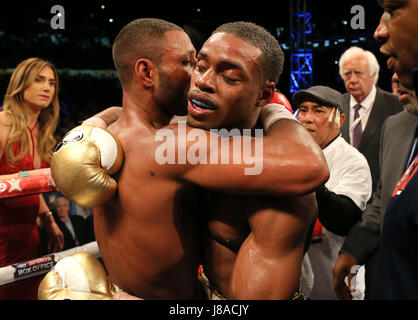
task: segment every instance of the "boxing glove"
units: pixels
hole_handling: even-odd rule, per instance
[[[282,105],[288,110],[292,113],[293,113],[293,110],[291,105],[286,96],[276,91],[275,92],[273,98],[270,103],[280,104]]]
[[[81,206],[90,208],[104,203],[110,199],[115,193],[117,189],[117,182],[110,176],[119,170],[123,161],[123,152],[122,147],[117,138],[107,131],[96,127],[81,125],[70,131],[56,148],[51,161],[51,174],[54,181],[60,192],[77,204]]]
[[[115,293],[115,288],[109,279],[106,272],[101,263],[97,260],[95,256],[86,252],[80,252],[60,260],[55,266],[53,270],[47,273],[40,284],[38,291],[38,300],[111,300]]]

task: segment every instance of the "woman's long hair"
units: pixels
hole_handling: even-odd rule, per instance
[[[13,165],[22,159],[28,152],[30,143],[27,128],[27,116],[24,110],[24,101],[23,96],[24,92],[33,82],[37,74],[45,67],[49,67],[53,70],[55,78],[55,90],[53,98],[49,106],[41,111],[38,118],[39,129],[37,149],[39,156],[45,161],[49,163],[52,156],[52,151],[56,144],[56,140],[54,134],[58,123],[60,107],[58,97],[58,75],[56,70],[52,63],[40,58],[30,58],[21,62],[16,68],[11,77],[5,96],[3,108],[11,121],[11,129],[7,140],[5,152],[5,158],[8,164]],[[13,145],[18,142],[18,148],[17,153],[13,152]]]

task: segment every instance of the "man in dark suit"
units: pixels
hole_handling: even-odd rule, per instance
[[[64,246],[63,250],[65,250],[88,243],[88,242],[92,241],[87,224],[86,220],[82,216],[76,215],[69,215],[70,209],[70,202],[67,198],[63,197],[57,197],[55,200],[56,222],[58,226],[62,232],[64,236]]]
[[[375,56],[370,52],[357,47],[351,47],[343,53],[339,61],[340,75],[344,81],[347,93],[343,95],[343,101],[342,110],[347,115],[347,119],[342,126],[341,132],[344,139],[359,150],[366,158],[369,164],[372,176],[372,188],[374,193],[380,176],[379,158],[379,145],[382,127],[386,118],[403,110],[402,106],[395,95],[380,89],[376,85],[380,68]]]
[[[380,159],[381,175],[376,191],[366,209],[363,213],[362,220],[352,228],[347,236],[334,268],[334,285],[336,293],[339,299],[351,299],[350,290],[344,283],[345,276],[349,276],[349,284],[351,277],[350,272],[354,266],[366,264],[366,298],[369,298],[370,291],[373,284],[373,276],[376,271],[372,268],[376,265],[376,254],[380,245],[384,219],[386,210],[396,184],[408,166],[411,156],[418,127],[418,116],[411,111],[418,110],[418,103],[415,92],[407,89],[400,85],[399,90],[403,96],[402,101],[408,111],[404,111],[388,118],[383,126],[380,150]]]

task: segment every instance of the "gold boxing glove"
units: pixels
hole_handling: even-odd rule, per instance
[[[77,204],[81,206],[90,208],[104,203],[110,199],[115,193],[117,189],[117,183],[110,175],[116,173],[121,167],[123,160],[123,152],[122,147],[117,138],[107,131],[103,129],[87,125],[82,125],[73,129],[64,137],[62,142],[57,146],[54,152],[51,163],[51,174],[56,185],[60,192]]]
[[[46,274],[41,283],[38,289],[38,300],[111,300],[115,292],[115,288],[110,281],[104,268],[94,255],[84,252],[79,252],[61,260],[55,265],[54,269]]]

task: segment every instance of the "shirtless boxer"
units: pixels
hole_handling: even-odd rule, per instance
[[[311,228],[316,217],[316,202],[313,195],[290,197],[282,197],[237,195],[214,191],[209,191],[204,203],[207,208],[205,246],[201,278],[210,290],[213,299],[288,299],[300,297],[299,284],[302,260],[311,238]],[[281,73],[284,57],[277,40],[264,29],[252,23],[236,22],[220,26],[205,43],[197,56],[197,65],[192,77],[192,84],[189,97],[206,101],[216,101],[217,106],[226,106],[236,112],[234,126],[239,129],[247,129],[256,127],[257,117],[247,117],[253,108],[248,99],[241,103],[239,90],[232,91],[232,87],[245,88],[246,79],[256,79],[261,73],[263,81],[270,81],[276,84]],[[197,120],[195,113],[189,111],[188,117],[189,123],[204,127],[224,127],[228,120],[220,115],[213,115],[212,119]],[[236,81],[232,84],[222,80],[223,74],[215,72],[222,69],[225,60],[230,63],[229,76]],[[279,57],[280,63],[275,69],[269,66],[270,75],[265,71],[273,56]],[[254,55],[259,62],[254,66]]]
[[[118,137],[123,147],[125,158],[123,167],[117,177],[118,183],[118,194],[104,205],[94,208],[95,233],[102,256],[111,279],[117,286],[130,294],[146,299],[192,299],[199,294],[196,273],[200,260],[197,242],[198,214],[189,209],[197,197],[191,194],[195,189],[189,187],[196,185],[212,189],[242,193],[277,194],[275,195],[309,193],[327,180],[329,173],[321,151],[306,130],[296,121],[283,120],[276,122],[263,140],[263,171],[258,175],[244,175],[245,164],[181,164],[159,165],[155,158],[155,152],[160,143],[154,140],[159,128],[171,129],[178,139],[177,124],[167,125],[171,117],[182,112],[184,94],[188,89],[195,51],[187,35],[177,26],[155,19],[139,19],[125,26],[114,41],[113,54],[123,88],[122,115],[107,129],[114,135]],[[267,79],[260,65],[261,50],[247,44],[242,54],[249,59],[244,70],[237,69],[225,60],[220,69],[212,70],[236,97],[234,106],[239,107],[245,104],[252,107],[244,116],[255,121],[258,117],[262,106],[270,101],[274,92],[274,81]],[[219,104],[215,110],[202,109],[189,103],[189,110],[193,108],[199,121],[211,114],[215,120],[223,119],[238,123],[243,121],[241,111],[235,109],[235,116],[225,105]],[[192,96],[201,102],[212,103],[199,96]],[[215,133],[202,130],[207,139]],[[207,155],[214,151],[208,143]],[[240,76],[240,81],[233,79],[237,72]],[[187,141],[186,148],[190,147],[194,141]],[[187,126],[186,131],[198,130]],[[216,151],[221,155],[223,151],[217,147]],[[232,139],[228,140],[232,151]],[[253,147],[256,139],[252,139]]]

